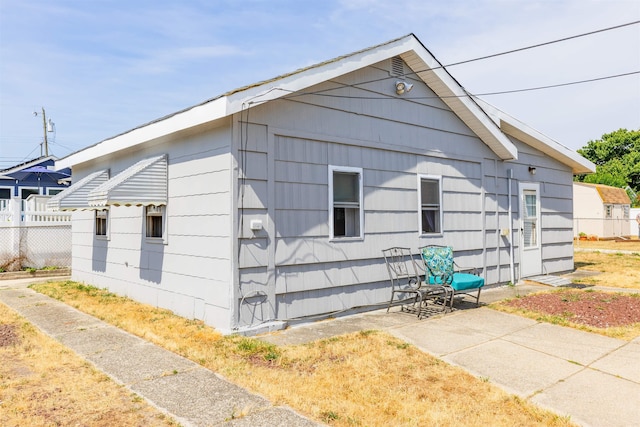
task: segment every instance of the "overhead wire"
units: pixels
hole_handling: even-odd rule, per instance
[[[487,59],[536,48],[596,34],[621,28],[633,25],[640,24],[640,20],[630,22],[608,27],[579,34],[523,47],[465,60],[443,65],[442,64],[422,70],[414,70],[411,72],[404,75],[406,76],[416,76],[420,73],[441,69],[445,70],[450,67]],[[356,84],[342,84],[338,87],[334,87],[313,92],[308,92],[305,94],[311,94],[318,95],[323,92],[327,92],[346,87],[352,87],[357,88],[362,85],[368,84],[395,78],[387,76],[386,77],[359,82]],[[558,87],[592,81],[603,80],[610,78],[621,77],[632,74],[639,73],[635,71],[628,73],[603,77],[576,82],[571,82],[555,85],[551,85],[547,88]],[[505,93],[514,93],[521,90],[510,90],[501,92],[491,92],[490,95]],[[535,88],[521,89],[522,91],[538,90]],[[483,94],[476,94],[477,97]]]
[[[441,98],[456,98],[474,96],[488,96],[540,90],[581,84],[640,74],[640,70],[630,72],[582,80],[573,81],[547,85],[518,89],[477,93],[470,93],[465,90],[465,94],[461,95],[425,96],[407,97],[402,99],[409,100],[417,100]],[[366,96],[348,95],[330,94],[325,90],[314,92],[305,92],[293,93],[282,98],[285,99],[290,99],[303,96],[311,95],[338,98],[357,99],[397,99],[396,97],[390,96]],[[333,91],[340,88],[332,88]]]
[[[578,38],[613,30],[633,25],[640,23],[640,20],[639,20],[605,28],[575,35],[557,39],[520,48],[510,50],[466,60],[452,63],[442,66],[442,68],[455,66],[477,61],[514,53],[530,49],[541,47]]]

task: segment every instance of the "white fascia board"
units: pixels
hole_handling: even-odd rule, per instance
[[[408,36],[372,49],[359,52],[332,60],[261,83],[242,88],[214,100],[139,127],[70,155],[56,162],[56,168],[61,169],[92,160],[105,155],[122,150],[183,130],[215,120],[290,94],[381,61],[400,54],[411,48],[414,36]]]
[[[413,36],[407,36],[400,39],[366,50],[347,55],[283,76],[271,81],[256,85],[228,96],[229,102],[229,114],[237,113],[244,109],[286,96],[291,94],[380,62],[395,56],[399,56],[411,49],[415,45]]]
[[[446,71],[441,66],[413,34],[375,47],[341,57],[267,81],[233,91],[219,98],[137,128],[125,133],[109,139],[57,161],[56,168],[60,169],[93,160],[98,157],[129,148],[167,135],[215,120],[290,94],[396,56],[401,56],[434,92],[443,98],[444,102],[502,159],[509,160],[517,158],[517,149],[500,130]],[[420,58],[419,62],[415,64],[415,58]]]
[[[572,168],[573,174],[582,174],[595,172],[595,164],[580,155],[576,152],[548,137],[517,119],[502,111],[485,101],[479,98],[474,98],[478,103],[487,113],[495,123],[499,125],[503,132],[544,153],[566,165]]]
[[[500,126],[504,132],[559,161],[567,166],[571,167],[573,174],[583,174],[594,173],[596,169],[595,164],[568,148],[519,121],[510,117],[502,117]]]
[[[108,154],[127,149],[165,136],[219,119],[227,115],[227,100],[224,96],[219,98],[158,120],[134,129],[120,135],[108,139],[56,161],[56,169],[61,169],[92,160]]]

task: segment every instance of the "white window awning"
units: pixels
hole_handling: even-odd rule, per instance
[[[87,199],[89,192],[108,181],[109,177],[109,170],[104,169],[93,173],[85,177],[51,198],[47,201],[47,208],[56,211],[65,210],[90,209]]]
[[[88,195],[88,205],[94,207],[102,207],[112,205],[136,206],[159,205],[167,205],[167,155],[162,155],[142,160],[121,172],[106,182],[92,190]]]

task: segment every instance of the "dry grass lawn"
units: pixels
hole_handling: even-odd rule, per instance
[[[107,292],[72,282],[58,282],[31,286],[38,291],[50,295],[75,307],[195,361],[234,382],[266,397],[276,404],[285,404],[314,419],[336,426],[475,426],[480,425],[503,426],[573,426],[568,418],[558,416],[505,392],[486,381],[476,378],[459,368],[451,366],[385,333],[368,331],[318,341],[303,345],[278,347],[252,338],[236,336],[223,336],[201,322],[183,319],[167,311],[140,304]]]
[[[640,241],[622,243],[613,241],[582,241],[576,242],[575,247],[585,249],[614,251],[632,251],[632,253],[614,252],[616,253],[574,251],[574,264],[576,269],[587,271],[600,272],[601,274],[572,280],[576,283],[610,287],[640,289]]]
[[[0,425],[8,427],[37,426],[166,426],[176,425],[172,420],[146,403],[143,399],[117,384],[75,354],[41,332],[4,305],[0,304],[0,416]]]

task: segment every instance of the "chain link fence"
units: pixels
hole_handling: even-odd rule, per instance
[[[71,267],[71,223],[66,224],[42,225],[0,226],[0,271],[16,271],[26,268]]]

